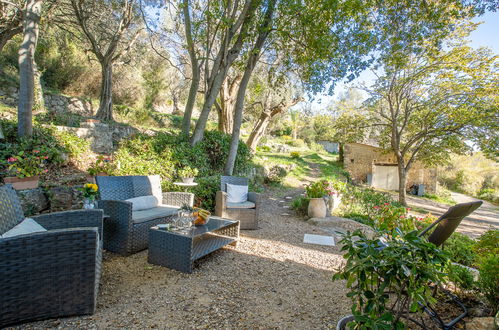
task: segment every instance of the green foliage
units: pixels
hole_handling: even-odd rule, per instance
[[[480,256],[499,255],[499,230],[490,229],[483,234],[479,237],[476,243],[473,247],[473,251]]]
[[[268,146],[264,145],[262,146],[257,146],[256,150],[260,152],[270,152],[273,150]]]
[[[295,159],[299,159],[301,157],[299,152],[294,151],[290,153],[291,158]]]
[[[308,207],[310,199],[304,196],[301,196],[294,199],[293,200],[291,204],[291,208],[297,212],[299,214],[304,216],[307,215],[308,211]]]
[[[464,291],[468,291],[474,289],[475,285],[473,274],[469,269],[458,264],[453,264],[449,263],[446,270],[448,280],[456,285],[456,287]]]
[[[488,255],[481,260],[479,266],[479,278],[478,283],[480,290],[484,295],[487,300],[494,310],[497,311],[499,307],[499,255]]]
[[[287,145],[298,148],[303,148],[307,145],[306,144],[302,139],[297,139],[295,140],[287,140],[286,143]]]
[[[478,198],[485,200],[492,201],[490,202],[498,203],[499,201],[499,192],[497,189],[491,188],[483,188],[477,193]]]
[[[473,250],[475,244],[474,240],[463,234],[456,232],[445,242],[444,247],[445,251],[449,254],[451,260],[466,266],[473,266],[476,260],[476,255]]]
[[[220,175],[216,175],[212,176],[204,177],[197,178],[196,182],[199,184],[191,190],[195,195],[195,204],[199,207],[207,210],[214,213],[215,208],[216,192],[220,190]]]
[[[421,312],[421,308],[417,302],[421,301],[434,302],[432,291],[428,283],[436,283],[444,281],[444,268],[447,261],[446,255],[432,244],[427,242],[424,238],[418,238],[416,230],[405,234],[397,230],[392,231],[384,243],[378,238],[368,239],[360,230],[346,234],[340,242],[345,253],[346,265],[333,276],[333,280],[347,280],[348,295],[352,300],[352,312],[355,318],[354,325],[361,329],[400,329],[404,327],[401,316],[410,312]],[[396,305],[389,298],[389,292],[395,293]]]
[[[5,140],[0,140],[0,171],[1,175],[6,176],[9,169],[17,175],[22,177],[41,174],[43,170],[52,165],[59,165],[65,160],[63,154],[67,154],[73,159],[77,159],[80,154],[84,152],[88,145],[86,141],[77,137],[71,133],[65,132],[60,132],[53,128],[42,127],[35,124],[32,137],[26,138],[17,138],[17,121],[0,120],[1,125],[5,136]],[[17,158],[16,162],[8,162],[8,158]]]
[[[374,225],[378,230],[382,230],[391,231],[397,228],[405,232],[411,231],[416,229],[413,217],[407,215],[407,209],[403,206],[396,206],[389,203],[384,204],[379,206],[374,206],[374,210],[375,210],[373,215]]]
[[[319,181],[317,181],[308,185],[305,187],[306,195],[309,198],[322,198],[326,196],[327,194],[327,189],[326,191],[327,185],[327,181],[323,180]]]
[[[283,167],[279,165],[275,165],[270,168],[264,180],[268,183],[279,183],[283,181],[287,174],[287,171]]]
[[[182,178],[192,178],[197,176],[199,172],[197,168],[192,168],[188,166],[186,166],[178,170],[178,176]]]
[[[95,163],[90,166],[87,170],[88,174],[95,176],[100,174],[103,173],[107,175],[112,175],[116,170],[116,164],[112,163],[109,157],[101,155],[99,155],[96,160]]]
[[[348,185],[344,193],[342,207],[343,216],[350,214],[356,214],[365,219],[373,219],[373,218],[377,211],[374,207],[388,203],[390,204],[394,203],[390,195],[384,193],[378,192],[371,188],[364,188],[356,187],[352,185]],[[372,220],[370,221],[372,225]]]

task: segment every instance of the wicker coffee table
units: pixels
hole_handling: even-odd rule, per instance
[[[229,244],[235,246],[239,237],[239,221],[235,220],[228,220],[217,217],[211,216],[209,221],[206,225],[194,227],[185,232],[175,231],[169,231],[164,229],[160,229],[156,226],[149,229],[149,240],[148,261],[149,263],[163,266],[187,273],[192,273],[194,261]]]

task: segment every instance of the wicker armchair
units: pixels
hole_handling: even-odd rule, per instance
[[[48,231],[5,238],[0,238],[0,328],[7,325],[36,320],[75,315],[93,314],[95,310],[101,271],[102,252],[99,238],[102,231],[102,220],[103,212],[99,210],[81,210],[77,211],[60,212],[31,217]],[[0,191],[0,234],[3,234],[23,220],[24,216],[18,196],[11,186],[1,186]]]
[[[218,191],[216,195],[216,201],[215,214],[220,217],[229,219],[240,220],[240,229],[258,229],[259,213],[259,206],[261,202],[261,198],[260,194],[253,192],[248,192],[248,202],[239,204],[232,204],[227,202],[226,184],[243,185],[248,185],[248,178],[229,176],[221,176],[221,191]]]
[[[104,222],[104,249],[126,256],[148,248],[148,232],[150,228],[158,224],[166,222],[177,213],[179,207],[185,204],[193,206],[194,195],[190,193],[176,192],[168,192],[162,193],[160,177],[155,175],[152,176],[96,176],[96,182],[99,187],[100,195],[98,205],[110,218]],[[147,195],[155,195],[162,204],[155,208],[144,211],[132,211],[132,203],[125,200],[132,198]]]

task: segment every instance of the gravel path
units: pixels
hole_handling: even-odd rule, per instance
[[[331,281],[333,270],[343,261],[338,247],[326,247],[302,243],[304,233],[323,233],[318,227],[307,224],[287,208],[291,200],[284,197],[298,194],[303,190],[298,189],[265,196],[261,228],[255,231],[242,231],[238,247],[227,247],[200,260],[193,274],[184,274],[165,268],[147,264],[147,250],[129,257],[106,254],[97,311],[93,316],[76,317],[25,324],[22,329],[57,328],[112,329],[119,328],[135,329],[154,328],[196,329],[200,328],[215,329],[223,328],[262,329],[317,329],[334,328],[339,318],[349,313],[349,301],[345,296],[346,289],[344,283]]]

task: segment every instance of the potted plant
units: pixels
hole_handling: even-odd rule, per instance
[[[199,172],[197,168],[192,168],[188,166],[185,166],[185,167],[179,170],[178,169],[178,174],[181,178],[184,183],[190,184],[194,182],[195,175],[196,176],[197,176]]]
[[[43,154],[40,150],[36,149],[30,152],[21,151],[15,156],[9,157],[7,160],[7,164],[8,176],[3,179],[6,184],[12,184],[15,190],[33,189],[38,187],[39,181],[39,175],[48,171],[45,167],[48,156]]]
[[[444,269],[448,261],[447,255],[425,239],[417,236],[417,231],[404,233],[397,228],[388,235],[384,232],[379,232],[377,236],[371,239],[367,238],[360,230],[345,235],[339,242],[343,245],[342,250],[347,263],[333,276],[333,280],[345,280],[348,290],[347,296],[352,299],[352,316],[348,319],[343,319],[338,323],[339,329],[351,328],[356,329],[405,329],[410,317],[410,322],[419,323],[416,319],[417,313],[423,313],[420,303],[434,303],[433,290],[429,283],[439,283],[444,281],[445,275]]]
[[[90,183],[86,183],[81,189],[84,199],[83,209],[94,209],[95,207],[95,202],[96,198],[98,195],[98,187],[96,184]]]
[[[324,200],[324,196],[326,196],[327,192],[325,188],[327,186],[323,183],[326,181],[318,181],[311,184],[306,187],[306,195],[309,199],[308,212],[308,216],[312,218],[324,218],[326,215],[326,205]]]
[[[95,163],[90,166],[87,170],[88,173],[87,180],[91,182],[91,183],[95,183],[95,176],[102,176],[109,175],[113,173],[116,167],[115,166],[111,161],[109,156],[99,155],[96,160]]]
[[[340,204],[342,195],[346,186],[346,183],[342,181],[335,179],[336,180],[329,181],[327,182],[327,186],[325,188],[327,195],[327,201],[328,199],[327,207],[328,211],[327,209],[328,216],[332,216],[332,211],[337,208]]]

